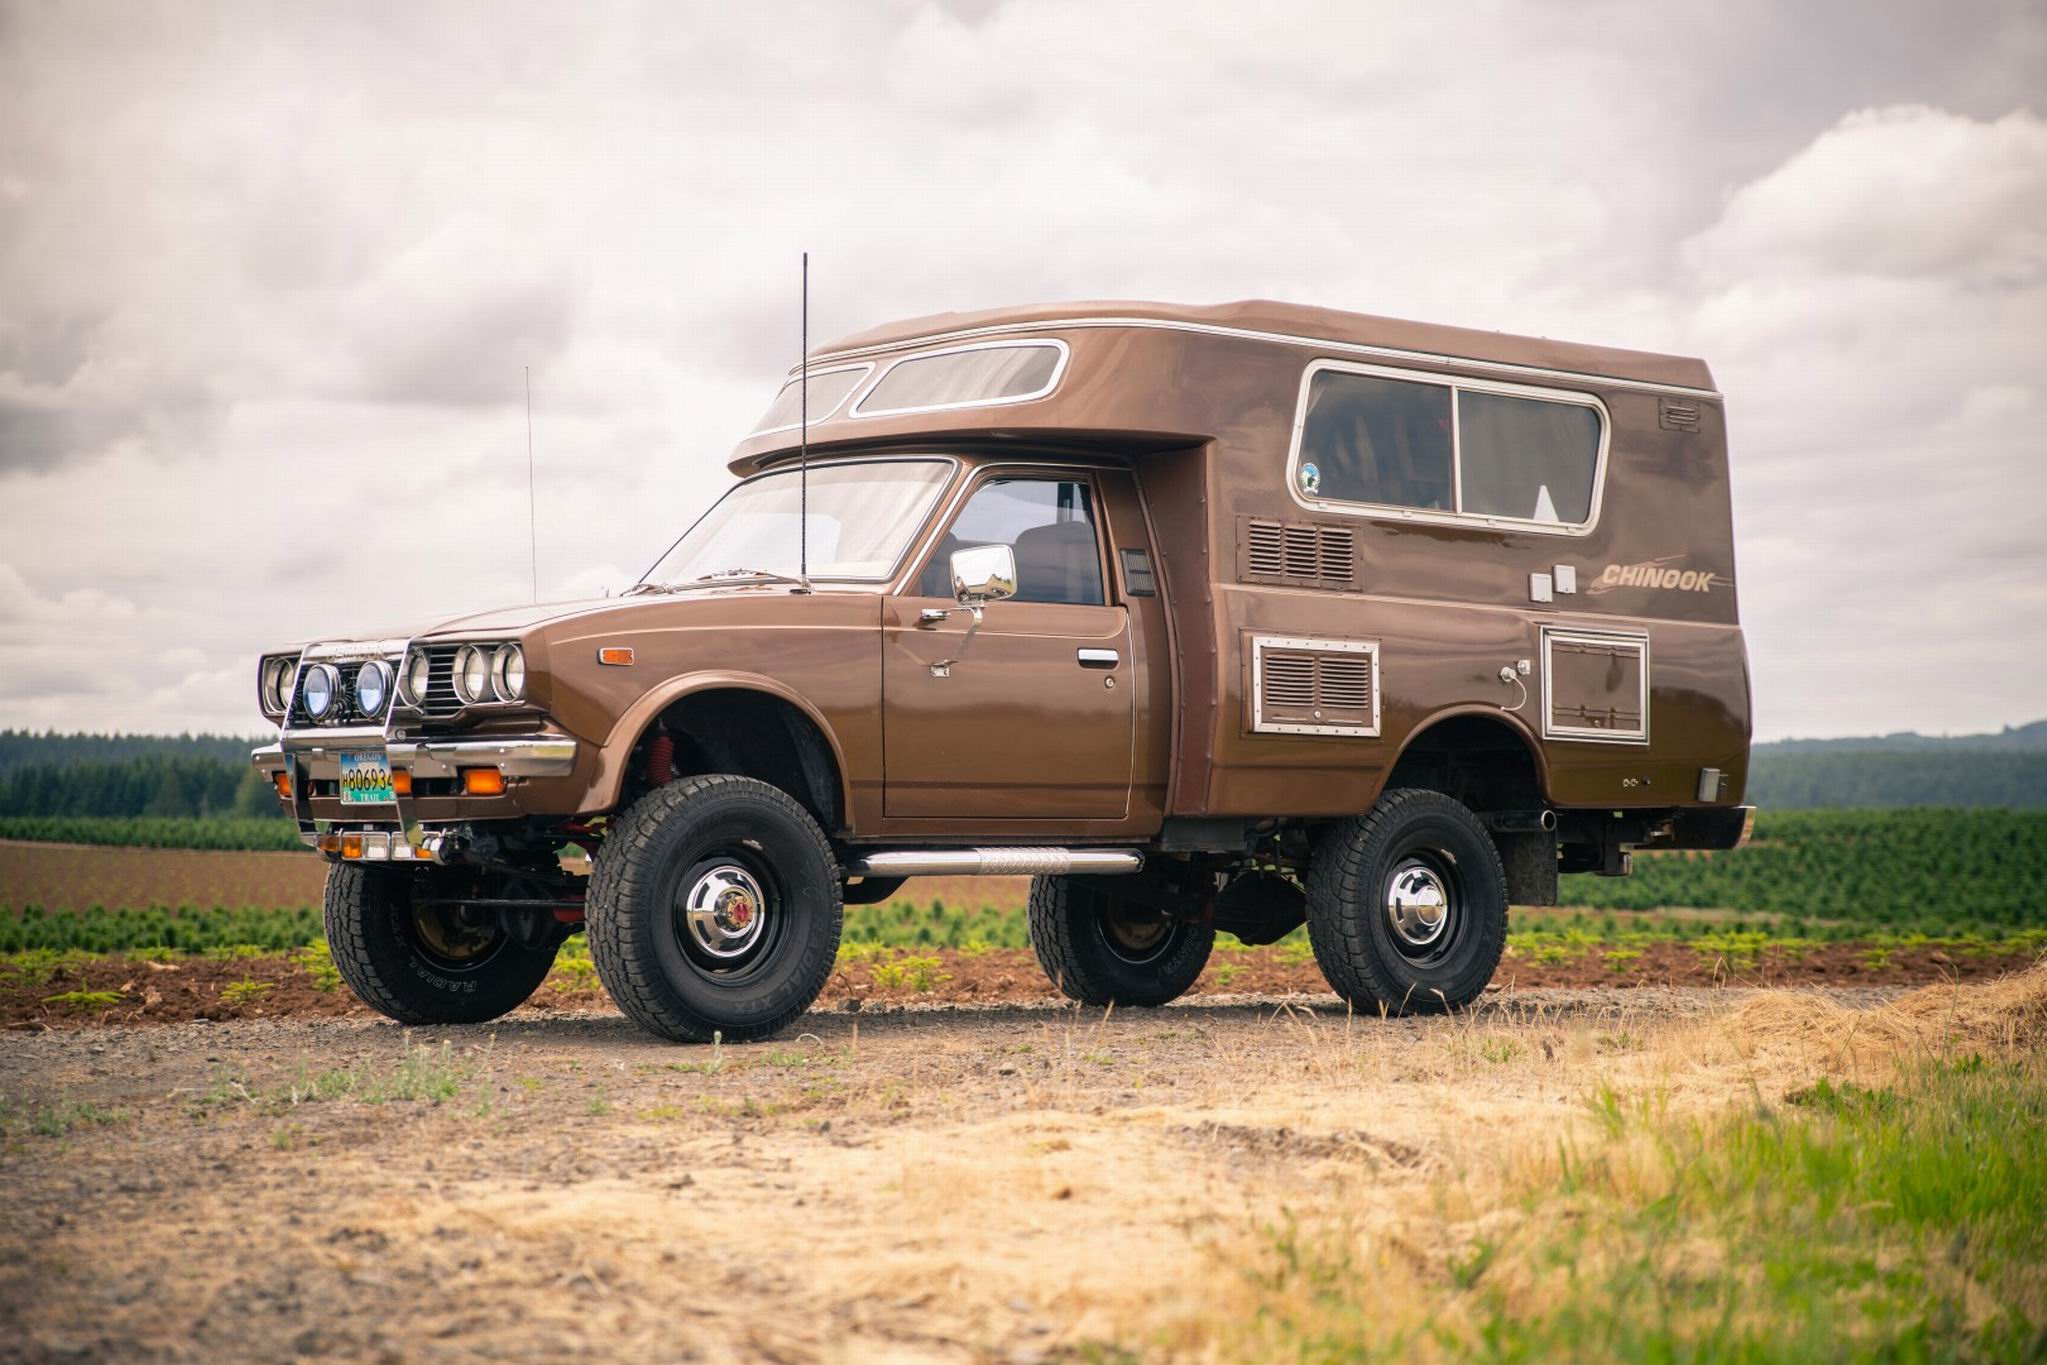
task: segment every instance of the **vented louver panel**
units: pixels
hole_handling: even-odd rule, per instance
[[[1545,630],[1542,636],[1544,733],[1547,738],[1612,743],[1641,744],[1648,743],[1649,647],[1647,635],[1617,632]]]
[[[1377,642],[1272,636],[1254,636],[1250,638],[1251,672],[1251,730],[1259,733],[1370,736],[1380,734]]]
[[[1242,581],[1279,583],[1295,586],[1347,589],[1355,587],[1357,565],[1354,531],[1349,527],[1284,522],[1246,517],[1239,520],[1239,576]]]
[[[1659,402],[1659,414],[1660,424],[1664,429],[1688,432],[1695,432],[1699,429],[1700,407],[1697,402],[1663,397]]]

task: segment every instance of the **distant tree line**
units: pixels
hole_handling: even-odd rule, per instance
[[[0,776],[33,764],[67,766],[83,763],[118,763],[151,756],[208,758],[230,764],[246,765],[250,749],[261,743],[274,741],[274,734],[265,740],[208,734],[169,736],[38,733],[24,730],[0,729]]]
[[[2047,807],[2047,753],[1982,750],[1915,750],[1903,752],[1805,751],[1780,752],[1760,745],[1753,756],[1746,800],[1767,810],[1829,807],[1880,808],[1931,806],[2036,809]]]
[[[263,775],[249,765],[246,745],[239,763],[209,756],[152,754],[117,761],[45,762],[22,765],[0,776],[0,816],[193,817],[228,815],[283,818],[279,803]]]

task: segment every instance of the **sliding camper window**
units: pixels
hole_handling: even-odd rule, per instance
[[[891,363],[852,409],[851,416],[862,417],[1023,402],[1045,396],[1055,388],[1066,364],[1067,348],[1062,341],[987,343],[906,357]]]
[[[1397,509],[1402,516],[1469,519],[1567,531],[1584,530],[1594,519],[1606,438],[1604,410],[1590,397],[1511,385],[1427,377],[1326,361],[1309,367],[1289,472],[1296,496],[1309,505],[1342,511],[1357,508]]]

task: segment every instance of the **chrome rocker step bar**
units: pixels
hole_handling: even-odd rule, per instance
[[[960,849],[894,850],[851,857],[844,865],[846,875],[880,879],[928,875],[978,876],[1059,875],[1082,873],[1098,875],[1136,874],[1143,867],[1143,855],[1136,850],[1050,847],[987,847]]]

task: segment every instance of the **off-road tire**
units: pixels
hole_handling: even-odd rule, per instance
[[[613,820],[593,865],[587,901],[586,934],[599,977],[617,1006],[642,1029],[679,1042],[746,1041],[772,1036],[806,1012],[833,971],[841,933],[843,875],[824,833],[804,808],[782,790],[735,774],[681,778],[651,791]],[[692,870],[727,857],[751,870],[768,902],[758,912],[778,918],[763,925],[759,956],[731,969],[702,961],[678,908]]]
[[[1161,942],[1142,950],[1120,945],[1112,936],[1111,917],[1140,913],[1097,887],[1078,884],[1063,876],[1037,876],[1032,879],[1028,901],[1029,937],[1045,974],[1065,995],[1085,1005],[1162,1006],[1189,991],[1207,963],[1215,939],[1213,927],[1183,921],[1169,922]]]
[[[1332,988],[1356,1009],[1393,1014],[1438,1013],[1461,1008],[1476,999],[1493,977],[1506,942],[1507,894],[1500,856],[1487,830],[1474,813],[1451,797],[1424,789],[1396,789],[1385,792],[1369,813],[1337,824],[1316,845],[1305,886],[1307,926],[1317,962]],[[1434,953],[1402,947],[1387,906],[1394,877],[1418,861],[1432,868],[1450,906],[1442,944]]]
[[[326,877],[323,909],[325,933],[335,966],[354,994],[366,1004],[400,1023],[425,1026],[481,1023],[502,1016],[528,999],[544,980],[555,960],[558,944],[527,945],[508,933],[474,960],[460,963],[438,959],[422,941],[413,921],[412,894],[425,885],[430,872],[334,864]]]

